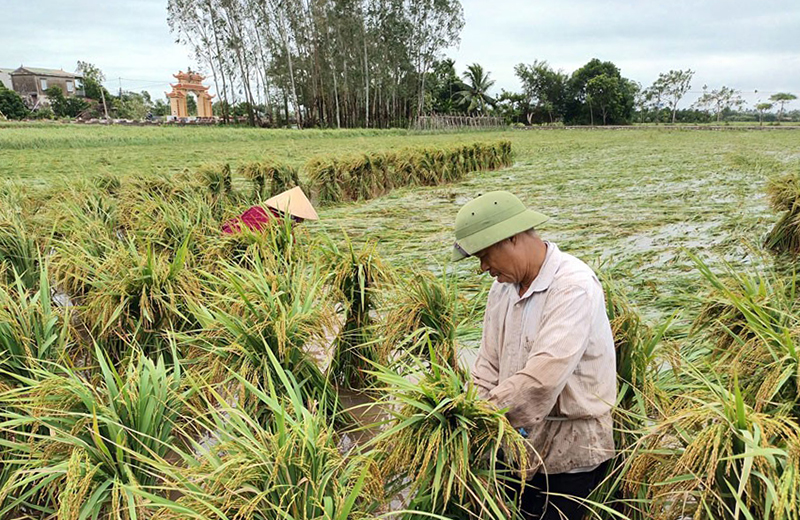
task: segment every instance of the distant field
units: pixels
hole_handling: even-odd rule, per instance
[[[578,256],[614,266],[648,315],[669,313],[687,304],[677,289],[693,285],[698,277],[680,249],[684,247],[742,263],[746,244],[759,242],[776,217],[767,207],[762,190],[766,177],[800,166],[800,135],[795,131],[695,131],[646,129],[614,131],[567,130],[486,132],[451,134],[417,134],[404,131],[312,131],[173,127],[165,128],[7,125],[0,127],[0,175],[33,187],[90,174],[148,175],[193,168],[206,161],[227,161],[233,166],[269,155],[299,166],[312,156],[503,138],[512,140],[517,164],[510,169],[473,175],[463,183],[439,187],[402,189],[377,200],[320,209],[323,227],[334,232],[342,228],[358,240],[377,239],[386,258],[397,263],[435,266],[444,262],[452,239],[451,226],[459,207],[473,196],[492,189],[507,189],[518,194],[526,203],[554,217],[541,232]],[[468,273],[476,267],[466,262],[458,267]],[[467,279],[478,282],[476,274]]]

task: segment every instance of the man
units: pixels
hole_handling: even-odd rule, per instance
[[[482,396],[503,409],[512,425],[527,437],[531,478],[522,495],[522,509],[526,518],[580,520],[586,511],[581,502],[603,478],[607,463],[614,453],[611,410],[616,398],[616,373],[613,337],[606,312],[602,288],[596,276],[585,263],[559,250],[555,243],[543,241],[534,230],[549,218],[526,208],[516,196],[503,190],[482,195],[466,204],[456,216],[454,262],[473,255],[479,259],[482,272],[488,272],[496,279],[489,293],[485,315],[482,341],[472,376]],[[570,495],[577,498],[565,498],[557,495]]]
[[[300,223],[306,220],[319,220],[318,215],[310,202],[299,186],[278,194],[264,202],[266,209],[260,205],[253,206],[237,217],[223,224],[222,231],[228,235],[242,231],[243,227],[255,232],[261,231],[271,222],[284,217],[287,213],[292,219],[293,223]]]

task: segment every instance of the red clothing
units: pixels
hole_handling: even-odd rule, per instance
[[[277,216],[271,211],[257,205],[250,208],[238,217],[228,221],[222,227],[222,232],[230,234],[236,233],[242,230],[242,224],[252,231],[262,231],[270,221]]]

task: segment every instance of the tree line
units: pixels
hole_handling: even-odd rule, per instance
[[[242,105],[251,125],[263,120],[274,125],[292,121],[300,127],[375,127],[406,126],[411,118],[422,110],[425,100],[427,72],[444,49],[458,43],[464,22],[462,6],[457,0],[168,0],[168,24],[179,40],[191,48],[197,61],[209,71],[219,97],[218,108],[223,120],[230,118],[233,105]]]

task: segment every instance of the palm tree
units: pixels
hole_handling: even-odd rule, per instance
[[[467,68],[462,77],[467,81],[466,89],[456,93],[460,97],[461,105],[465,107],[467,112],[472,113],[477,111],[485,115],[487,103],[494,104],[494,99],[488,95],[488,90],[494,85],[495,81],[489,79],[489,73],[485,72],[481,65],[474,63]]]

